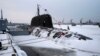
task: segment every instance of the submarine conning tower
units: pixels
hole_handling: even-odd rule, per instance
[[[37,16],[33,17],[31,21],[31,26],[34,27],[32,26],[39,27],[39,26],[42,27],[53,28],[52,18],[50,14],[44,14],[40,15],[40,12],[39,5],[37,5]]]
[[[38,27],[39,26],[44,27],[53,28],[52,17],[48,14],[42,14],[44,15],[39,15],[32,18],[31,22],[31,26],[35,26]]]

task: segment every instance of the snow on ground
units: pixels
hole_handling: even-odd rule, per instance
[[[41,54],[43,54],[43,56],[54,56],[57,55],[55,56],[60,55],[64,55],[71,56],[71,55],[74,56],[75,56],[75,54],[73,55],[74,51],[75,50],[70,49],[70,48],[59,45],[58,46],[55,42],[45,38],[41,38],[31,35],[25,35],[27,36],[23,35],[21,36],[13,36],[13,38],[17,44],[18,43],[21,47],[22,46],[27,47],[27,50],[30,48],[37,52],[39,53],[37,54],[40,54],[42,56]],[[24,47],[22,47],[22,48],[23,48]],[[25,49],[26,49],[26,48],[25,47]]]
[[[0,56],[12,56],[12,54],[17,54],[19,56],[27,56],[27,54],[22,50],[14,43],[13,42],[11,46],[11,44],[10,40],[11,42],[10,37],[12,36],[7,33],[4,34],[0,34],[0,41],[2,44],[2,49],[0,51]],[[15,53],[13,48],[14,46],[15,49],[17,53]],[[13,47],[12,46],[13,44]]]
[[[7,45],[8,41],[8,37],[7,34],[0,34],[0,42],[1,40],[3,45],[4,44],[6,43]]]
[[[8,38],[7,34],[0,34],[0,42],[2,42],[2,47],[4,48],[1,48],[5,50],[2,50],[0,50],[0,56],[8,56],[6,55],[11,56],[13,54],[13,50],[12,47],[6,47],[10,44],[8,44],[9,40],[8,42]],[[7,49],[6,51],[5,49]]]
[[[72,48],[77,50],[77,56],[100,56],[100,47],[99,49],[100,45],[100,28],[98,26],[92,25],[79,25],[75,26],[67,25],[59,25],[61,26],[57,25],[54,25],[54,27],[59,28],[67,29],[67,26],[69,26],[69,27],[72,32],[76,32],[89,37],[92,38],[93,38],[93,40],[89,40],[83,41],[85,40],[80,40],[72,39],[74,40],[63,39],[61,43],[62,44],[65,46],[67,46],[72,47]],[[63,42],[63,40],[64,40],[64,41]]]
[[[98,26],[92,25],[79,25],[75,26],[68,25],[59,25],[61,26],[57,25],[54,25],[54,27],[59,28],[67,29],[68,26],[69,26],[70,30],[70,31],[79,33],[80,34],[84,35],[93,39],[94,40],[79,40],[75,38],[73,39],[74,38],[67,39],[69,38],[63,38],[57,39],[57,43],[55,45],[54,43],[56,42],[52,42],[50,38],[50,41],[47,37],[47,40],[46,38],[36,39],[38,37],[30,35],[28,36],[14,36],[14,39],[18,41],[15,42],[20,42],[22,43],[20,43],[21,45],[25,43],[30,43],[32,44],[27,44],[27,46],[31,46],[32,48],[32,46],[41,48],[40,47],[44,48],[42,47],[47,48],[62,49],[66,47],[68,48],[69,47],[76,50],[77,52],[77,56],[100,56],[100,47],[99,49],[100,45],[100,42],[99,44],[100,40],[100,28]],[[40,36],[45,37],[46,36],[45,31],[44,33],[44,29],[41,33],[43,34]],[[20,41],[25,41],[23,42],[22,42]],[[23,40],[28,40],[26,41]]]

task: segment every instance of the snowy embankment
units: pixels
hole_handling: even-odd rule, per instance
[[[88,36],[88,37],[93,38],[93,40],[89,40],[85,41],[83,40],[69,39],[71,40],[67,39],[63,39],[61,43],[62,44],[65,46],[68,46],[72,48],[77,50],[77,56],[100,56],[100,28],[98,26],[92,25],[81,25],[83,26],[79,25],[75,26],[65,25],[59,25],[61,26],[57,25],[54,25],[54,27],[59,28],[67,29],[67,26],[69,26],[69,27],[72,32],[76,32],[83,35]],[[63,40],[64,40],[64,41],[63,42]]]
[[[9,42],[7,34],[0,34],[0,42],[2,42],[2,49],[0,51],[0,56],[8,56],[6,55],[10,56],[14,53],[12,47],[6,47],[10,45],[8,42]],[[0,48],[1,48],[1,47],[0,46]],[[4,49],[4,50],[3,51],[3,49]]]
[[[16,44],[11,42],[11,38],[12,36],[10,34],[6,33],[4,34],[0,34],[0,43],[1,41],[0,49],[1,47],[0,52],[0,56],[16,56],[14,55],[23,56],[27,56],[27,54],[16,45]]]

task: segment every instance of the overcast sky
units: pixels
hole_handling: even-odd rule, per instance
[[[41,15],[42,14],[46,13],[44,11],[44,9],[47,9],[49,14],[58,21],[61,21],[64,17],[64,22],[69,22],[70,19],[73,19],[74,22],[78,22],[82,17],[84,21],[86,20],[93,19],[93,21],[100,21],[100,0],[0,0],[0,9],[1,9],[3,10],[4,18],[7,18],[9,21],[23,23],[30,23],[32,17],[35,16],[36,16],[36,10],[37,12],[36,8],[37,4],[40,4],[41,11]],[[55,22],[54,18],[53,21],[54,22]]]

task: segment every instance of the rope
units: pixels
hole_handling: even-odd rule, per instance
[[[27,41],[39,39],[43,39],[41,38],[37,38],[35,39],[30,39],[21,41],[15,42],[12,43],[18,43]]]
[[[21,41],[15,42],[12,43],[18,43],[28,41],[39,39],[43,39],[41,38],[37,38],[35,39],[30,39]],[[6,45],[10,43],[5,43],[7,44],[3,44],[1,45]],[[7,40],[7,39],[6,38],[6,40]]]
[[[48,40],[41,40],[43,41],[32,42],[21,44],[23,45],[27,44],[36,43],[46,41]]]

